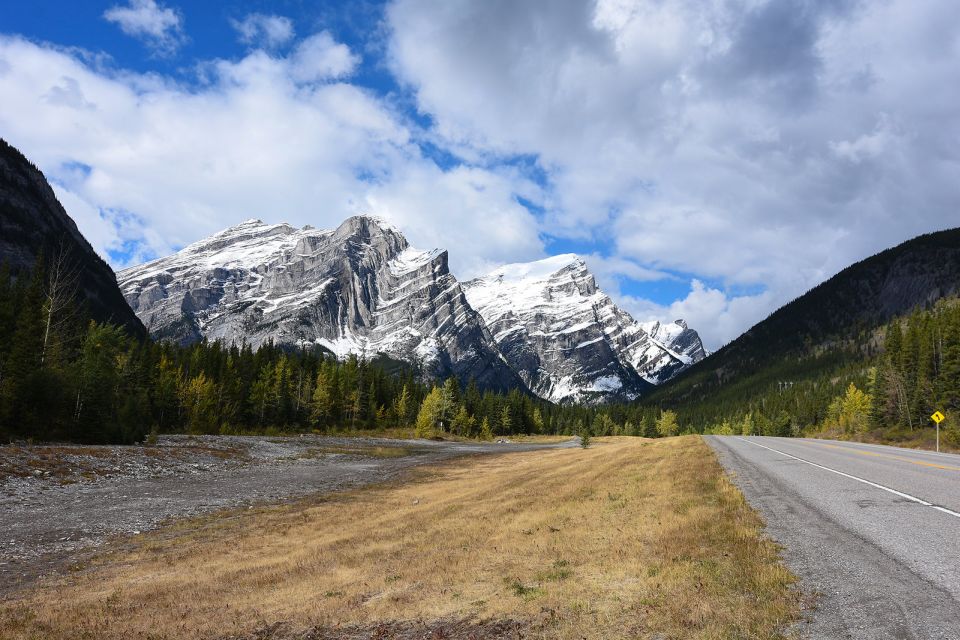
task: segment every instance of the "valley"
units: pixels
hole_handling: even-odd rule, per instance
[[[47,580],[0,603],[0,625],[7,638],[63,638],[86,634],[115,639],[149,635],[154,638],[477,638],[671,637],[696,638],[737,637],[776,638],[800,614],[800,598],[772,543],[762,536],[762,523],[727,479],[709,448],[696,436],[651,441],[634,438],[599,439],[588,450],[579,447],[476,456],[414,470],[408,481],[319,496],[285,505],[233,512],[230,517],[192,519],[134,538],[125,546],[64,577]]]
[[[875,638],[893,629],[907,637],[948,638],[960,619],[956,577],[939,539],[950,539],[959,464],[954,457],[800,436],[930,443],[923,415],[943,407],[943,447],[958,446],[960,323],[955,267],[960,241],[956,230],[922,236],[844,270],[712,354],[685,320],[638,322],[601,289],[586,260],[573,253],[506,265],[462,283],[449,271],[447,251],[414,249],[395,225],[375,216],[357,215],[328,230],[249,220],[104,282],[104,266],[79,236],[55,248],[27,230],[31,206],[49,228],[73,228],[36,168],[7,146],[2,228],[15,229],[17,264],[0,266],[0,431],[8,441],[0,450],[0,638],[231,638],[237,640],[484,638]]]

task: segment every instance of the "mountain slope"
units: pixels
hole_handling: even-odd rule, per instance
[[[460,285],[448,269],[446,252],[414,250],[397,229],[373,217],[357,216],[344,221],[336,230],[298,229],[286,224],[267,225],[257,220],[248,221],[189,246],[175,255],[120,272],[119,276],[125,297],[154,337],[188,343],[204,338],[259,346],[268,340],[289,345],[318,344],[342,357],[349,353],[370,355],[381,354],[422,365],[427,374],[475,379],[482,387],[500,389],[523,386],[495,348],[483,322],[467,302]]]
[[[15,274],[31,270],[41,252],[48,261],[62,255],[69,270],[76,273],[78,301],[86,304],[92,317],[97,320],[121,325],[134,335],[146,335],[143,326],[126,303],[119,289],[112,269],[99,257],[61,205],[41,171],[16,149],[0,138],[0,262],[7,261]]]
[[[928,306],[940,298],[955,295],[960,291],[960,228],[920,236],[854,264],[777,311],[732,342],[657,390],[649,400],[676,406],[709,398],[713,402],[722,402],[724,390],[748,388],[774,370],[786,373],[801,369],[810,374],[818,367],[835,366],[844,351],[860,348],[872,331],[914,308]]]
[[[656,384],[674,375],[705,355],[698,336],[681,321],[667,325],[655,323],[640,324],[622,310],[599,288],[584,262],[575,255],[565,254],[534,262],[506,265],[481,278],[463,284],[468,301],[483,317],[500,350],[530,389],[542,397],[555,401],[633,399],[647,392]]]

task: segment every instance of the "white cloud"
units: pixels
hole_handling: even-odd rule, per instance
[[[294,37],[294,29],[292,21],[288,17],[256,13],[250,13],[241,20],[231,19],[230,23],[237,32],[240,40],[245,44],[262,46],[268,49],[273,49],[286,44]]]
[[[383,17],[388,43],[368,42],[362,50],[372,66],[380,52],[425,119],[405,115],[406,95],[380,95],[347,82],[361,65],[360,54],[324,31],[297,41],[286,18],[256,14],[234,24],[251,49],[242,59],[201,61],[188,81],[114,70],[87,54],[0,37],[0,130],[60,183],[101,250],[131,245],[160,254],[249,216],[329,227],[350,213],[369,210],[394,219],[417,244],[447,246],[457,275],[468,277],[501,263],[542,257],[542,233],[596,242],[603,250],[586,258],[600,281],[627,308],[642,314],[684,315],[714,348],[793,297],[862,257],[923,232],[955,225],[960,198],[955,169],[960,163],[960,87],[952,81],[960,64],[960,4],[951,1],[765,0],[560,0],[544,3],[391,0]],[[184,39],[182,17],[154,0],[132,0],[104,16],[168,54]],[[618,293],[626,280],[649,281],[674,274],[701,279],[681,301],[662,306]],[[536,185],[511,163],[514,153],[533,157],[546,179]],[[442,169],[416,143],[422,140],[465,161]],[[546,211],[540,222],[517,203],[522,197]],[[410,123],[430,120],[425,131]]]
[[[603,277],[611,284],[635,267],[693,274],[735,291],[735,284],[769,292],[719,305],[722,290],[696,289],[675,311],[708,320],[695,306],[722,314],[721,329],[706,329],[722,341],[747,328],[747,319],[760,317],[853,262],[920,233],[956,226],[960,195],[955,169],[960,163],[960,85],[953,81],[960,63],[960,4],[947,0],[865,3],[854,0],[727,2],[723,0],[559,0],[550,3],[468,2],[435,3],[428,0],[395,0],[388,6],[389,65],[414,93],[419,108],[433,119],[438,143],[472,158],[525,153],[535,156],[548,179],[546,230],[566,237],[609,238],[621,267]]]
[[[328,32],[321,32],[306,39],[298,45],[292,59],[292,67],[291,71],[294,78],[301,81],[308,82],[332,78],[340,78],[350,75],[359,63],[361,59],[344,44],[336,42]]]
[[[119,268],[152,254],[161,255],[250,217],[331,228],[350,215],[374,210],[402,225],[411,241],[424,247],[443,246],[450,250],[451,266],[459,275],[484,264],[543,254],[536,221],[512,198],[514,193],[532,188],[511,173],[477,169],[442,170],[422,155],[408,128],[383,101],[367,91],[329,78],[345,68],[341,62],[303,74],[300,48],[287,57],[275,57],[258,50],[237,61],[217,61],[201,65],[202,83],[186,85],[153,75],[108,71],[86,64],[82,55],[9,37],[0,37],[0,60],[10,63],[0,78],[0,131],[59,184],[58,193],[82,230],[103,255],[109,250],[133,251],[129,258],[115,263]],[[340,59],[353,58],[348,49],[325,34],[326,50],[347,52]]]
[[[775,296],[768,292],[752,295],[730,296],[718,289],[709,287],[695,278],[691,283],[691,290],[687,296],[668,305],[660,305],[645,299],[628,296],[622,296],[622,305],[639,321],[684,319],[690,327],[696,329],[708,350],[714,351],[738,336],[744,329],[764,319],[770,312]]]
[[[596,278],[600,287],[611,295],[619,295],[624,278],[637,282],[649,282],[678,279],[674,275],[661,271],[643,266],[632,260],[615,255],[610,257],[595,253],[583,257]]]
[[[127,6],[116,5],[105,11],[103,16],[107,21],[117,24],[125,34],[143,40],[159,54],[166,55],[174,53],[184,41],[182,26],[183,21],[179,11],[157,4],[156,0],[130,0]]]
[[[400,169],[391,181],[371,189],[366,199],[368,211],[394,220],[411,240],[423,246],[449,247],[452,268],[459,279],[465,280],[485,274],[500,264],[543,257],[543,248],[535,219],[514,199],[513,194],[537,189],[514,176],[503,175],[476,168],[460,167],[443,172],[433,164],[417,163]]]

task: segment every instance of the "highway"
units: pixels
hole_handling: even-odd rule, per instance
[[[814,594],[815,607],[796,628],[803,638],[893,639],[960,639],[960,455],[815,439],[724,436],[705,436],[751,505],[766,519],[768,534],[783,547],[782,555],[792,571],[800,577],[803,593]]]

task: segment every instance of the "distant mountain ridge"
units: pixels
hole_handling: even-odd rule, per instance
[[[92,317],[97,320],[121,325],[134,335],[145,336],[146,332],[142,324],[126,303],[119,289],[114,273],[108,264],[97,254],[59,202],[42,172],[19,151],[0,138],[0,262],[7,261],[14,274],[32,271],[39,254],[49,261],[62,252],[69,269],[76,272],[78,301],[86,305]]]
[[[922,235],[852,265],[793,301],[785,305],[732,342],[660,387],[649,399],[673,406],[706,398],[736,385],[743,387],[775,366],[836,352],[860,342],[874,330],[918,307],[927,307],[939,299],[960,294],[960,228]]]
[[[600,291],[583,261],[571,255],[501,268],[498,273],[544,271],[542,285],[529,290],[525,333],[507,338],[492,305],[482,303],[488,276],[462,286],[449,271],[446,250],[415,250],[393,225],[373,216],[353,216],[332,231],[250,220],[188,246],[174,255],[121,271],[118,277],[126,300],[155,337],[187,343],[205,338],[258,346],[268,340],[293,345],[319,345],[342,357],[350,353],[370,356],[381,354],[418,365],[429,375],[473,378],[482,386],[495,389],[522,388],[555,401],[634,399],[706,355],[698,336],[684,324],[637,323]]]
[[[536,395],[555,401],[576,401],[610,399],[633,400],[706,355],[699,337],[681,321],[666,326],[656,322],[640,324],[618,307],[599,287],[584,261],[574,254],[564,254],[533,262],[505,265],[485,276],[463,283],[468,301],[483,316],[502,354]]]

